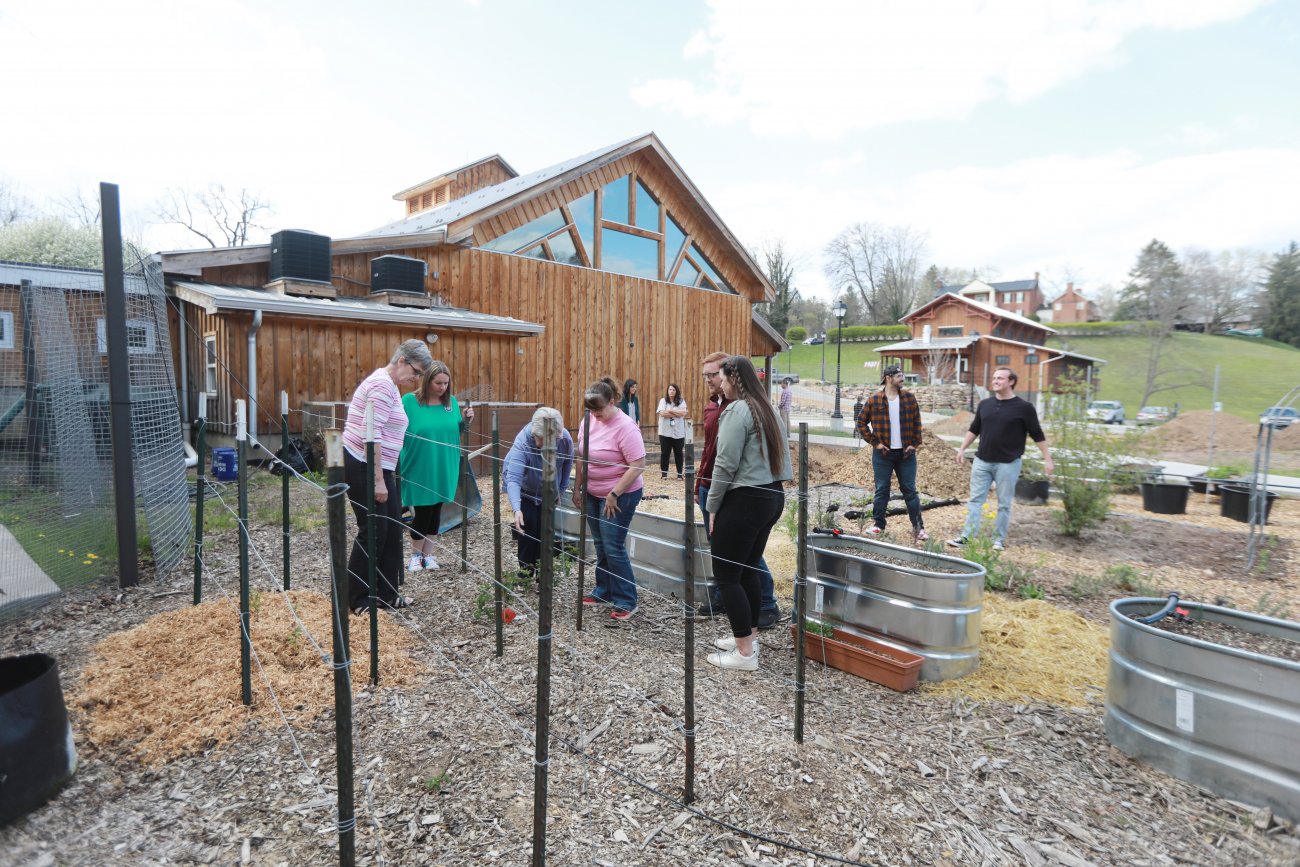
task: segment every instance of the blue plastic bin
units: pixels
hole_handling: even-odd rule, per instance
[[[212,449],[212,473],[215,480],[222,481],[233,481],[238,479],[237,452],[235,448],[227,447],[221,447]]]

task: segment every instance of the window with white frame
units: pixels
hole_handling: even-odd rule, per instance
[[[217,391],[217,338],[215,334],[211,334],[204,337],[205,381],[204,391],[209,395],[215,395]]]
[[[127,343],[129,354],[142,354],[157,352],[154,325],[152,321],[141,319],[128,319],[126,323]],[[107,354],[106,324],[105,319],[101,317],[96,320],[97,349],[99,354]]]
[[[13,350],[15,347],[14,330],[14,314],[10,311],[0,311],[0,350]]]

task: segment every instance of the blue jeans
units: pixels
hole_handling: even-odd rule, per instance
[[[972,463],[970,486],[970,498],[967,505],[967,515],[962,533],[963,538],[972,538],[978,533],[981,521],[981,511],[991,485],[996,484],[998,505],[995,525],[995,541],[1005,544],[1011,518],[1014,489],[1021,470],[1022,461],[1019,457],[1015,461],[1003,463],[986,462],[975,456]]]
[[[631,610],[637,607],[637,584],[626,549],[628,529],[643,494],[643,489],[638,489],[617,497],[618,513],[612,518],[603,517],[605,498],[587,496],[584,505],[597,556],[597,563],[594,596],[611,603],[617,608]]]
[[[778,606],[774,592],[774,581],[771,571],[764,559],[760,557],[758,564],[758,571],[761,611],[778,611]],[[706,506],[710,485],[700,484],[697,498],[697,502],[705,524],[707,538],[712,539],[709,527],[709,514]],[[709,596],[710,606],[715,609],[722,609],[722,602],[720,593],[716,583],[711,583],[709,589]]]
[[[874,524],[883,530],[886,525],[886,516],[892,475],[897,475],[900,491],[904,499],[913,529],[920,529],[923,525],[920,500],[915,483],[918,463],[915,451],[904,457],[904,449],[892,449],[887,453],[873,447],[872,458],[875,486],[873,509]]]

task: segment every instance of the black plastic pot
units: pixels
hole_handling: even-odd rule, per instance
[[[58,791],[76,770],[77,758],[55,660],[44,653],[0,659],[0,828],[41,805]]]
[[[1042,505],[1047,502],[1050,492],[1049,481],[1045,479],[1041,480],[1034,480],[1018,479],[1015,486],[1014,497],[1016,501],[1023,504]]]
[[[1191,488],[1187,483],[1149,482],[1144,482],[1140,485],[1143,501],[1144,510],[1159,514],[1184,514]]]
[[[1199,494],[1212,493],[1217,493],[1217,480],[1213,480],[1203,476],[1194,476],[1188,478],[1188,482],[1193,492]]]
[[[1251,488],[1245,486],[1221,484],[1218,489],[1221,497],[1220,504],[1220,515],[1242,522],[1248,523],[1250,519],[1249,508],[1251,492]],[[1278,497],[1276,493],[1265,491],[1264,514],[1264,523],[1267,524],[1273,501]]]

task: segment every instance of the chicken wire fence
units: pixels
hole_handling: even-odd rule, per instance
[[[104,285],[99,271],[0,263],[0,622],[11,620],[59,596],[63,590],[117,574],[118,558],[114,502]],[[161,577],[173,571],[189,548],[192,526],[182,433],[176,401],[166,303],[161,272],[156,263],[144,262],[125,272],[127,333],[138,540]]]

